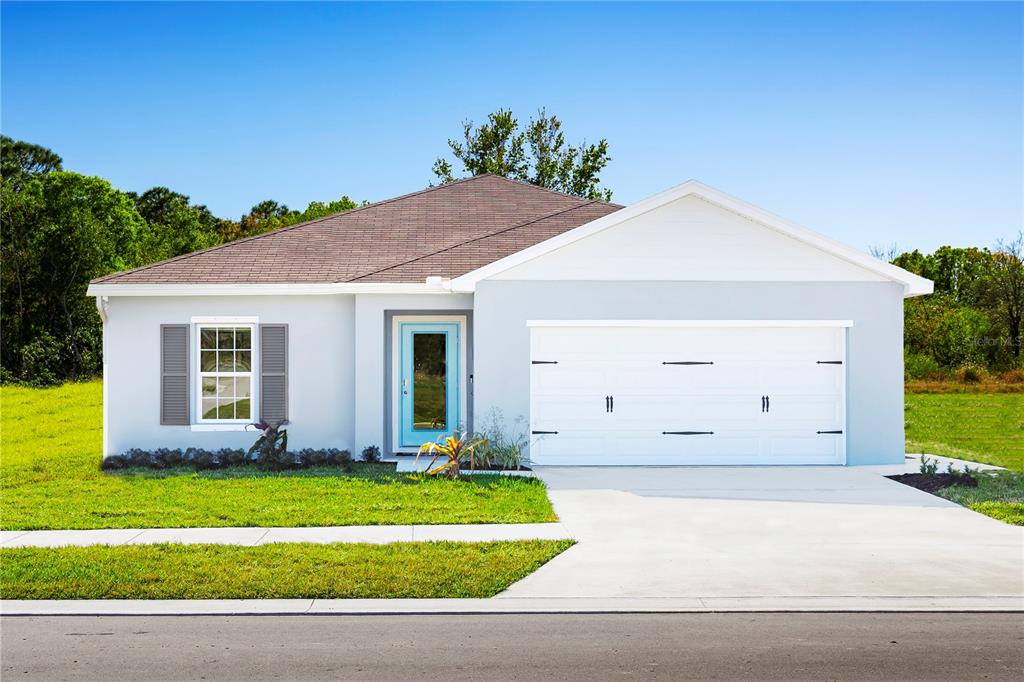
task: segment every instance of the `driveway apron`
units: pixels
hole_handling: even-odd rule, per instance
[[[1007,596],[1024,598],[1024,528],[1009,525],[863,469],[840,467],[538,467],[562,524],[580,543],[504,592],[501,597],[576,597],[605,598],[855,596]]]

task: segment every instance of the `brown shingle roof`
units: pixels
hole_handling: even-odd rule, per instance
[[[551,237],[618,210],[620,206],[571,196],[493,175],[480,175],[297,225],[94,280],[106,284],[332,283],[349,282],[423,282],[426,276],[456,277]]]

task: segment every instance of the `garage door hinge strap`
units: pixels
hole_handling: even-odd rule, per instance
[[[663,431],[661,435],[712,435],[715,433],[712,431]]]
[[[558,364],[558,362],[556,361],[548,361],[534,360],[530,363],[534,365],[551,364]]]
[[[844,361],[838,360],[831,360],[829,361],[817,361],[816,365],[817,364],[821,364],[842,365]]]
[[[841,430],[820,430],[815,433],[819,434],[841,434],[844,432]]]
[[[534,430],[530,433],[534,435],[539,435],[558,434],[558,431],[535,430]]]
[[[699,365],[712,365],[715,363],[711,361],[668,361],[661,363],[664,365],[682,365],[686,366]]]

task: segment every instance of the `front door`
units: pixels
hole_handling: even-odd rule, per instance
[[[460,423],[460,373],[459,324],[454,322],[402,323],[401,325],[400,348],[401,356],[399,383],[400,397],[400,439],[402,447],[416,447],[445,435],[453,433]]]

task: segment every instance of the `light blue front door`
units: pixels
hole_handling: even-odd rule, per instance
[[[399,386],[401,392],[400,409],[401,445],[417,447],[444,435],[450,435],[460,425],[460,325],[456,323],[439,322],[435,323],[401,323],[401,356]]]

